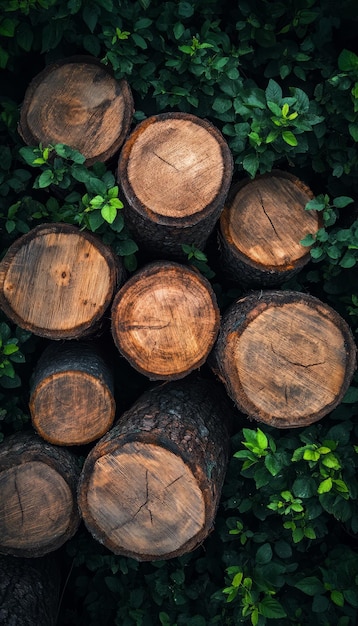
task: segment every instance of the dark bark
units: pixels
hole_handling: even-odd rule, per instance
[[[41,437],[56,445],[82,445],[100,438],[112,425],[115,413],[115,404],[112,372],[94,342],[74,341],[60,344],[52,343],[45,349],[36,366],[31,383],[31,392],[29,404],[33,426]]]
[[[30,430],[10,435],[0,446],[0,485],[2,496],[0,503],[0,553],[24,557],[39,557],[56,550],[75,534],[80,522],[76,498],[77,485],[80,472],[78,460],[68,449],[56,447],[44,441]]]
[[[184,260],[186,256],[182,249],[182,244],[193,245],[199,249],[203,249],[221,213],[230,184],[233,170],[233,159],[227,144],[220,132],[208,121],[189,114],[175,112],[153,116],[137,126],[125,143],[121,151],[118,167],[118,179],[125,197],[124,215],[127,223],[135,238],[152,257],[162,256],[176,260]],[[186,124],[191,124],[193,129],[200,128],[201,140],[196,145],[190,134],[182,136],[180,128]],[[215,178],[221,176],[221,180],[215,192],[209,193],[206,201],[206,194],[210,181],[210,171]],[[146,135],[152,133],[154,128],[154,135],[143,141],[140,158],[133,156],[139,143]],[[142,187],[146,189],[152,187],[154,200],[139,196]],[[192,164],[186,168],[183,163],[187,154]],[[154,154],[157,158],[157,166],[151,162]],[[205,136],[210,144],[205,152]],[[193,177],[194,168],[198,168],[197,174]],[[173,205],[173,210],[168,209],[168,205]],[[152,166],[148,170],[148,162]],[[159,197],[163,192],[163,200]],[[198,208],[193,209],[194,203]],[[203,178],[206,182],[201,184]]]
[[[193,375],[182,381],[166,383],[144,393],[132,407],[121,416],[115,427],[101,439],[86,459],[79,484],[79,504],[85,524],[94,537],[116,554],[122,554],[141,560],[167,559],[189,552],[201,544],[212,530],[227,466],[229,450],[229,425],[234,411],[220,385]],[[138,485],[125,468],[134,468]],[[193,502],[199,506],[192,509]],[[176,469],[172,476],[172,465]]]
[[[356,365],[356,346],[349,326],[338,313],[315,297],[303,293],[291,291],[254,292],[232,304],[223,315],[218,339],[209,358],[210,365],[225,386],[229,396],[233,399],[238,409],[250,418],[281,428],[300,427],[308,425],[322,418],[335,408],[342,399],[350,384]]]
[[[48,556],[34,559],[5,556],[0,556],[0,624],[4,626],[55,626],[56,622],[60,591],[60,573],[55,558]]]

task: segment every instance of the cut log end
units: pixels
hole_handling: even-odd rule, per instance
[[[98,161],[105,161],[116,152],[122,144],[128,132],[133,114],[133,102],[130,88],[125,80],[118,82],[103,64],[91,57],[76,57],[60,61],[48,67],[35,77],[27,90],[21,112],[19,131],[25,142],[31,145],[37,144],[50,145],[62,143],[78,150],[85,156],[88,165]]]
[[[82,445],[90,442],[102,436],[112,425],[115,412],[115,404],[113,396],[109,388],[99,379],[83,372],[69,370],[49,377],[39,384],[32,395],[29,406],[34,427],[41,437],[56,445]]]
[[[201,532],[205,524],[205,504],[202,493],[192,472],[181,458],[167,450],[149,443],[132,442],[124,445],[118,453],[105,455],[96,461],[91,478],[88,495],[88,512],[95,517],[99,532],[105,535],[107,546],[114,546],[117,553],[133,554],[134,545],[137,559],[143,560],[157,559],[176,551]]]
[[[119,420],[115,426],[92,449],[83,466],[78,491],[78,503],[85,525],[94,538],[113,552],[142,561],[174,558],[197,548],[212,530],[228,461],[229,443],[228,423],[232,416],[232,410],[221,386],[202,380],[195,374],[182,381],[169,382],[145,392]]]
[[[309,249],[299,242],[307,235],[316,233],[320,226],[320,215],[315,211],[306,211],[305,206],[313,197],[311,190],[292,174],[275,171],[268,175],[260,176],[256,180],[242,182],[233,187],[220,219],[220,245],[222,249],[227,272],[234,279],[239,281],[265,284],[265,274],[271,273],[266,284],[280,283],[294,271],[304,266],[310,258]]]
[[[263,297],[249,296],[236,303],[226,315],[222,333],[215,348],[216,371],[227,387],[229,394],[244,413],[258,420],[280,428],[299,427],[313,423],[325,415],[337,405],[348,387],[355,368],[355,346],[349,328],[337,313],[315,298],[289,292],[267,292]]]
[[[137,370],[153,379],[169,379],[180,378],[203,364],[215,341],[219,326],[219,312],[214,294],[208,281],[198,273],[185,266],[174,263],[164,262],[150,264],[129,280],[117,294],[112,305],[112,334],[119,350]]]
[[[0,490],[2,495],[0,505],[0,553],[17,556],[30,557],[42,556],[57,549],[73,536],[77,529],[80,521],[76,498],[76,492],[79,470],[76,460],[68,450],[51,447],[33,434],[24,432],[15,434],[7,438],[0,448]]]
[[[0,488],[2,496],[4,510],[1,519],[1,538],[2,549],[11,551],[15,549],[25,551],[34,547],[40,550],[46,548],[50,534],[54,537],[62,535],[66,532],[73,505],[72,494],[64,479],[52,468],[41,462],[32,461],[0,473]]]
[[[118,282],[123,281],[123,273],[114,254],[99,239],[68,224],[43,224],[19,238],[9,249],[2,262],[0,270],[0,304],[5,313],[20,326],[41,336],[53,339],[78,337],[87,332],[100,320],[111,301]]]

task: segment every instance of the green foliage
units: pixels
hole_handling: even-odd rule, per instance
[[[27,82],[46,65],[63,57],[85,53],[97,57],[120,79],[126,77],[134,94],[135,108],[134,123],[163,111],[185,111],[210,120],[222,133],[230,147],[235,165],[234,179],[244,179],[279,168],[293,172],[313,189],[315,196],[305,208],[320,212],[320,228],[300,242],[310,248],[311,263],[284,287],[313,293],[331,304],[358,332],[357,260],[358,232],[356,205],[358,189],[358,100],[357,9],[355,0],[287,0],[241,0],[237,3],[215,0],[6,0],[0,20],[0,67],[4,74],[0,108],[0,233],[2,257],[14,239],[42,222],[68,222],[94,232],[123,257],[128,271],[135,270],[143,254],[126,228],[119,180],[115,177],[113,164],[87,165],[82,154],[65,144],[24,146],[16,128]],[[356,375],[341,404],[320,422],[307,428],[281,430],[237,420],[232,439],[232,455],[213,532],[196,552],[167,562],[140,563],[108,553],[82,529],[60,552],[66,580],[58,626],[233,626],[241,623],[255,626],[354,626],[358,619],[356,536],[358,531],[357,432],[358,379]],[[0,317],[0,439],[28,425],[28,383],[38,350],[35,338]],[[219,264],[216,242],[203,249],[182,245],[187,261],[212,280],[222,310],[243,293],[240,286],[227,285]]]

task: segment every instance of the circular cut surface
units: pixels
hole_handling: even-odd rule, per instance
[[[87,158],[93,158],[109,150],[123,131],[123,123],[125,103],[120,86],[114,78],[105,70],[93,64],[79,63],[70,63],[56,68],[44,78],[34,91],[27,114],[27,124],[34,137],[44,145],[63,143],[69,145],[78,150]]]
[[[102,457],[96,461],[91,477],[87,496],[89,511],[97,527],[101,529],[111,543],[118,546],[118,553],[122,549],[139,554],[165,555],[178,549],[202,530],[205,524],[205,506],[201,491],[191,471],[181,458],[167,450],[156,445],[138,442],[124,444],[120,450]]]
[[[112,290],[110,269],[106,260],[92,243],[80,235],[69,233],[47,233],[35,237],[17,250],[8,267],[3,286],[3,292],[8,304],[16,315],[36,332],[36,329],[68,331],[90,322],[100,314]]]
[[[235,343],[232,347],[234,363],[243,393],[259,411],[262,419],[265,413],[273,417],[285,419],[301,418],[319,411],[334,401],[340,391],[344,381],[346,366],[346,353],[344,339],[340,330],[326,317],[304,303],[287,304],[283,307],[272,307],[264,311],[252,320],[240,335],[235,337]]]
[[[104,385],[103,381],[83,372],[75,371],[58,372],[46,378],[35,388],[30,400],[30,408],[35,428],[42,437],[53,444],[62,445],[78,445],[90,442],[102,436],[112,426],[115,410],[115,405],[113,397],[108,387]]]
[[[218,329],[219,315],[211,294],[208,289],[195,273],[186,271],[185,266],[178,269],[166,269],[150,275],[127,282],[115,298],[112,310],[112,327],[115,341],[120,351],[142,372],[164,377],[181,374],[202,364],[215,341]]]
[[[181,119],[171,119],[156,122],[148,125],[135,136],[129,156],[127,176],[137,199],[152,212],[162,216],[177,218],[189,216],[201,211],[215,199],[222,185],[224,173],[224,164],[220,145],[216,138],[202,126],[189,120]]]
[[[73,505],[73,498],[69,487],[60,474],[46,464],[38,461],[32,461],[4,471],[0,473],[0,543],[3,547],[21,549],[45,546],[65,534],[69,526]]]
[[[308,248],[303,246],[299,243],[307,234],[316,232],[319,227],[317,211],[305,211],[305,205],[312,197],[306,189],[287,179],[273,176],[248,182],[240,189],[229,205],[225,207],[221,219],[222,229],[228,240],[235,248],[252,261],[267,266],[276,266],[289,265],[307,254]]]

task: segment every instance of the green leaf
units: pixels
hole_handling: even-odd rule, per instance
[[[350,386],[343,398],[342,402],[348,404],[353,404],[357,402],[358,402],[358,387]]]
[[[272,476],[276,476],[280,471],[282,469],[282,465],[278,460],[274,454],[269,453],[265,458],[265,466]]]
[[[54,179],[54,175],[52,171],[53,170],[47,169],[49,170],[46,170],[39,176],[38,180],[38,184],[39,188],[45,188],[51,185]]]
[[[120,593],[121,591],[121,586],[119,578],[112,576],[107,576],[103,578],[109,590],[113,593]]]
[[[283,139],[288,145],[293,146],[297,146],[298,144],[297,138],[295,136],[291,131],[285,131],[282,133],[282,137]]]
[[[259,604],[259,609],[261,614],[265,617],[271,619],[278,619],[286,617],[287,615],[284,609],[280,603],[276,599],[266,596]]]
[[[101,214],[103,218],[107,223],[112,224],[116,217],[117,213],[117,208],[107,203],[102,207],[101,212]]]
[[[249,173],[252,178],[254,178],[256,174],[259,167],[259,160],[257,156],[255,155],[247,155],[243,160],[242,164],[244,169]]]
[[[147,44],[144,38],[140,35],[136,33],[132,33],[131,37],[132,37],[136,45],[143,50],[147,49]]]
[[[312,246],[315,242],[316,241],[315,237],[311,234],[307,234],[300,242],[300,244],[306,247]]]
[[[273,554],[272,551],[271,545],[268,543],[264,544],[258,548],[256,555],[256,562],[261,565],[263,565],[269,563],[272,559]]]
[[[131,239],[127,239],[119,242],[118,245],[119,255],[124,256],[131,255],[138,251],[138,247],[136,243],[132,240]]]
[[[333,199],[333,205],[337,208],[344,208],[348,205],[354,202],[353,198],[345,196],[340,196]]]
[[[319,594],[324,593],[325,589],[320,579],[314,576],[310,576],[312,577],[307,577],[297,582],[294,586],[301,591],[306,594],[312,596]]]
[[[333,484],[332,482],[332,478],[328,477],[319,484],[317,491],[318,494],[321,494],[329,492],[332,488]]]
[[[357,261],[353,254],[349,252],[346,252],[341,260],[340,259],[339,265],[344,268],[347,269],[354,267],[356,265]]]
[[[0,23],[0,35],[7,37],[14,37],[15,29],[18,23],[18,20],[16,20],[9,18],[4,18]]]
[[[277,82],[272,79],[270,79],[267,87],[265,91],[266,101],[275,103],[279,105],[281,104],[282,96],[282,90],[280,86]],[[281,110],[280,113],[281,115]]]
[[[312,611],[315,613],[325,613],[328,611],[329,605],[330,604],[329,600],[326,596],[322,595],[316,595],[313,600],[312,607]]]
[[[224,113],[228,111],[232,106],[232,102],[233,101],[228,98],[218,97],[216,97],[212,105],[212,109],[217,112],[220,113]]]
[[[337,590],[333,590],[330,595],[331,599],[333,603],[340,607],[343,607],[344,605],[344,598],[343,593]]]
[[[340,70],[345,72],[354,71],[358,70],[358,55],[353,52],[346,49],[343,49],[338,58],[338,66]]]

